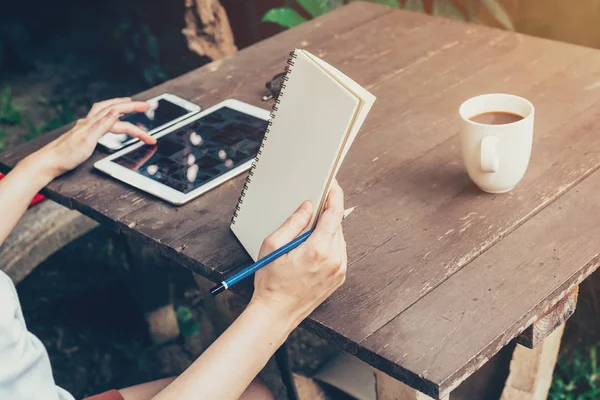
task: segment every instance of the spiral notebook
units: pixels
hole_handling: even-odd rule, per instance
[[[273,108],[267,130],[255,163],[250,171],[231,223],[231,229],[253,259],[257,260],[262,241],[283,223],[299,206],[304,200],[312,201],[315,212],[307,230],[314,227],[317,217],[323,210],[330,186],[344,158],[369,111],[375,99],[373,95],[332,66],[304,50],[297,49],[290,54],[281,92]]]

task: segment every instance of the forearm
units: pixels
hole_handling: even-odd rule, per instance
[[[237,400],[252,381],[266,364],[275,351],[283,344],[291,331],[296,325],[296,321],[290,315],[268,306],[264,303],[251,303],[247,308],[225,332],[180,376],[171,384],[153,399],[158,400],[212,399]]]
[[[134,102],[129,98],[118,98],[96,103],[85,118],[79,120],[70,130],[41,149],[21,161],[0,183],[0,246],[22,216],[34,195],[56,177],[75,168],[89,158],[93,152],[99,139],[109,131],[116,133],[125,133],[137,138],[148,144],[156,144],[155,139],[138,127],[118,120],[120,114],[127,114],[135,112],[144,112],[148,110],[149,104],[144,102]]]
[[[37,192],[47,185],[52,179],[51,174],[45,170],[40,156],[34,154],[22,160],[4,179],[0,181],[0,246],[16,225],[26,210],[31,200]]]

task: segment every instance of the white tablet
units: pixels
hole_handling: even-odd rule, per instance
[[[113,177],[176,205],[181,205],[212,189],[239,174],[249,169],[262,141],[267,125],[269,111],[238,101],[230,99],[224,101],[156,134],[157,144],[152,146],[138,143],[96,162],[95,167]]]
[[[183,120],[199,112],[202,109],[197,105],[172,94],[166,93],[146,101],[151,105],[148,111],[123,115],[120,118],[121,121],[129,122],[142,128],[150,134],[153,134],[167,127]],[[121,149],[139,140],[131,137],[126,134],[120,134],[108,133],[101,138],[98,143],[108,151],[113,152]]]

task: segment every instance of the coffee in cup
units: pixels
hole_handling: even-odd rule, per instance
[[[523,177],[528,166],[531,154],[534,124],[534,107],[531,102],[521,97],[508,94],[486,94],[471,98],[463,103],[459,109],[461,124],[460,138],[464,165],[470,177],[482,191],[493,193],[504,193],[513,189]]]

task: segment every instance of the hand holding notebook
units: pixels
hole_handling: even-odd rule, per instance
[[[312,229],[324,206],[329,188],[347,152],[375,99],[369,92],[327,63],[304,50],[292,51],[281,93],[274,106],[272,116],[255,165],[251,170],[232,221],[231,229],[254,260],[258,258],[261,245],[265,238],[282,224],[305,199],[311,201],[315,211],[306,231]]]

